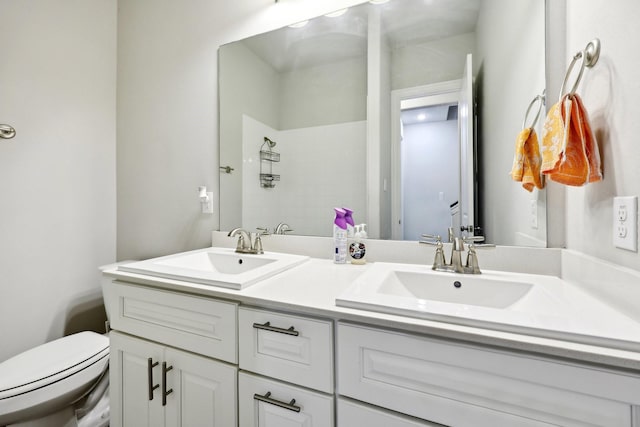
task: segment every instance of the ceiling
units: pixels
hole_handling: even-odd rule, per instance
[[[370,12],[380,12],[384,36],[393,49],[409,44],[424,43],[475,31],[481,0],[391,0],[386,3],[378,5],[366,3],[350,8],[342,15],[338,17],[321,16],[312,20],[306,25],[300,28],[287,27],[243,40],[247,47],[259,57],[279,72],[285,72],[300,68],[304,68],[332,61],[338,61],[359,57],[366,58],[368,25]]]

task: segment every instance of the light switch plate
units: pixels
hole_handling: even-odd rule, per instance
[[[532,229],[538,229],[538,207],[537,200],[533,199],[535,200],[530,200],[530,225]]]
[[[208,197],[207,202],[201,203],[201,209],[202,213],[213,213],[213,192],[208,192],[206,193]]]
[[[615,247],[637,252],[638,236],[638,199],[636,195],[629,197],[614,197],[613,204],[613,243]]]

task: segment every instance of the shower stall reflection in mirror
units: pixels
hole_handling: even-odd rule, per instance
[[[460,201],[461,189],[461,144],[458,115],[460,97],[461,81],[456,80],[446,82],[392,91],[392,138],[391,142],[392,194],[392,238],[396,240],[420,240],[420,235],[424,233],[447,236],[447,228],[453,225],[459,229],[460,223],[459,214],[453,217],[451,206]]]

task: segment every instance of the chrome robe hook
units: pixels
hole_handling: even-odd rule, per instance
[[[4,124],[0,124],[0,139],[10,139],[16,136],[16,131],[12,126]]]

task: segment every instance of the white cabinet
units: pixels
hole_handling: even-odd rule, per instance
[[[261,309],[241,307],[238,314],[239,346],[239,367],[244,371],[239,374],[239,389],[240,427],[296,427],[332,427],[334,423],[334,383],[333,321],[325,320]]]
[[[238,381],[239,415],[239,427],[330,427],[334,425],[333,397],[323,394],[248,373],[240,372]]]
[[[235,389],[237,370],[234,366],[113,331],[111,335],[110,377],[111,417],[111,425],[115,427],[174,426],[212,426],[228,427],[236,425],[236,396]]]
[[[338,427],[362,426],[371,427],[442,427],[442,424],[435,424],[430,422],[409,417],[402,414],[395,413],[379,408],[338,397],[337,410]]]
[[[174,347],[233,363],[237,363],[237,303],[140,286],[115,281],[105,289],[104,295],[110,311],[110,322],[113,329],[167,344]]]
[[[110,373],[111,425],[115,427],[174,426],[196,427],[209,426],[233,427],[237,425],[237,303],[223,301],[118,282],[113,282],[105,291],[105,299],[110,310],[111,326],[115,329],[111,333]]]
[[[632,405],[640,403],[640,376],[629,372],[617,371],[495,349],[354,325],[339,323],[337,330],[337,381],[339,394],[420,418],[457,427],[532,426],[590,426],[629,427],[633,425]]]
[[[334,393],[333,376],[333,321],[276,312],[268,310],[241,307],[238,314],[239,346],[239,365],[241,369],[257,373],[328,393]]]
[[[111,425],[115,427],[175,426],[272,427],[415,427],[422,426],[493,427],[603,426],[610,427],[640,427],[640,375],[636,372],[610,369],[546,357],[361,325],[300,315],[259,308],[241,307],[238,303],[114,281],[104,292],[111,319]]]

